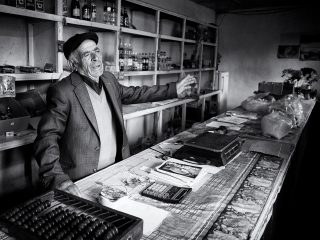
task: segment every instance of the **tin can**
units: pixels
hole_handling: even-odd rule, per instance
[[[35,5],[36,7],[35,0],[26,0],[26,9],[33,10],[35,10]]]
[[[36,2],[35,6],[35,10],[37,11],[44,12],[44,1],[42,0],[35,0],[35,4]]]
[[[25,0],[16,0],[16,7],[19,8],[26,8],[26,4]]]

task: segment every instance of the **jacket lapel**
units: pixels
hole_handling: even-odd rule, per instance
[[[118,102],[116,97],[114,93],[115,89],[114,90],[111,84],[106,76],[102,75],[101,78],[102,79],[107,91],[106,94],[108,94],[110,97],[111,102],[110,105],[114,107],[113,108],[119,121],[120,122],[124,121],[123,120],[122,112],[121,112],[119,107],[116,106],[118,106]]]
[[[75,87],[74,92],[78,99],[81,106],[87,117],[93,126],[98,135],[99,135],[99,131],[97,121],[96,119],[94,110],[90,99],[88,91],[86,88],[85,84],[77,73],[72,73],[71,77],[72,83]],[[82,119],[78,120],[81,121],[81,120]]]

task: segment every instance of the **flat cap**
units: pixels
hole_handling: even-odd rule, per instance
[[[92,32],[85,32],[87,33],[77,34],[67,40],[63,45],[63,51],[66,58],[68,60],[69,57],[72,52],[79,47],[81,43],[85,40],[89,39],[93,40],[97,45],[98,41],[98,37],[96,33]]]

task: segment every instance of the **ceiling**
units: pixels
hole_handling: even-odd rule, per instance
[[[220,13],[245,12],[265,10],[278,10],[291,8],[308,7],[318,6],[320,0],[191,0],[191,1],[209,8],[215,10],[218,15]]]

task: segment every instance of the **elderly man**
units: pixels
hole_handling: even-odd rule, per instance
[[[81,192],[73,182],[130,156],[128,141],[123,123],[122,104],[129,104],[163,100],[171,98],[181,97],[186,90],[190,88],[190,84],[195,83],[195,79],[189,75],[176,83],[159,86],[128,87],[121,85],[111,73],[103,71],[102,55],[98,46],[98,37],[93,31],[81,34],[77,34],[66,41],[63,48],[65,56],[73,70],[71,74],[60,81],[49,87],[47,94],[47,109],[38,126],[38,134],[34,143],[35,151],[35,157],[39,165],[39,175],[41,183],[45,189],[57,188],[81,196]]]

